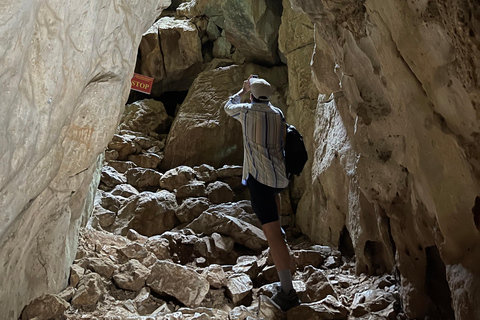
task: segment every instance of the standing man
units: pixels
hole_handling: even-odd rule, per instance
[[[244,155],[242,183],[247,185],[250,191],[252,208],[260,221],[270,249],[280,280],[281,285],[279,290],[271,299],[285,312],[301,303],[293,287],[290,266],[291,260],[279,221],[280,203],[280,192],[288,186],[289,181],[286,173],[283,149],[284,149],[284,136],[286,128],[282,111],[271,104],[270,99],[273,90],[267,81],[251,75],[243,84],[243,88],[237,93],[230,97],[224,108],[227,114],[241,122],[243,134]],[[241,98],[251,90],[250,103],[241,103]]]

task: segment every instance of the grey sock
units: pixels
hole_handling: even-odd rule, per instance
[[[291,272],[289,269],[288,269],[278,272],[278,274],[281,284],[281,288],[284,293],[287,294],[293,289],[293,285],[292,281]]]

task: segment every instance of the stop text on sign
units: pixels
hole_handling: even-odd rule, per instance
[[[154,78],[134,73],[134,75],[131,81],[131,89],[137,91],[145,93],[150,94],[152,89],[153,83]]]

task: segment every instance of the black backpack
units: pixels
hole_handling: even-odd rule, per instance
[[[298,131],[293,125],[290,125],[285,122],[287,131],[286,130],[285,149],[285,162],[287,174],[289,178],[293,175],[299,175],[303,169],[308,159],[308,155],[305,146],[302,135]]]

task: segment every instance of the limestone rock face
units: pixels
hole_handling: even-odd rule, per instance
[[[165,170],[182,165],[192,166],[204,164],[208,164],[217,168],[227,163],[234,164],[241,164],[243,160],[243,152],[241,128],[239,122],[226,114],[223,107],[229,96],[239,91],[244,80],[251,74],[256,74],[268,80],[279,92],[287,80],[285,67],[275,67],[270,69],[250,64],[239,66],[231,66],[202,72],[194,81],[184,102],[180,108],[169,133],[165,150],[165,157],[160,166]],[[283,99],[276,94],[272,102],[275,106],[285,109]]]
[[[263,64],[275,64],[279,59],[277,52],[277,44],[278,30],[280,23],[282,12],[282,7],[279,1],[268,0],[250,1],[224,0],[222,6],[224,12],[226,37],[242,54],[246,57],[247,61],[261,62]]]
[[[68,270],[73,258],[78,237],[78,227],[85,222],[83,214],[91,209],[93,189],[98,183],[96,160],[113,134],[127,97],[141,35],[170,2],[166,0],[148,0],[139,5],[130,2],[120,6],[115,2],[97,1],[68,3],[59,1],[36,2],[7,0],[2,2],[0,19],[5,22],[0,28],[0,86],[2,90],[0,128],[1,167],[0,171],[0,258],[2,262],[0,282],[0,309],[7,318],[17,319],[21,309],[27,302],[45,292],[58,290],[66,285]]]
[[[316,108],[306,111],[303,116],[312,119],[311,129],[305,133],[311,136],[311,165],[295,183],[306,187],[297,189],[297,223],[315,242],[338,246],[351,241],[355,252],[357,272],[382,273],[398,266],[403,283],[402,301],[409,318],[440,317],[436,312],[454,313],[457,319],[473,318],[479,302],[479,285],[471,285],[465,289],[473,299],[467,303],[458,289],[469,278],[469,283],[480,283],[480,270],[478,266],[480,237],[474,215],[476,198],[480,194],[479,100],[478,78],[475,74],[480,66],[478,47],[471,44],[479,41],[478,20],[473,1],[434,2],[336,1],[291,0],[292,7],[309,15],[315,26],[315,48],[312,63],[313,79],[320,94]],[[331,56],[340,88],[332,87],[331,74],[325,75],[325,63]],[[427,292],[440,292],[428,286],[434,282],[442,285],[443,293],[435,296]],[[439,268],[437,273],[430,272],[431,268]],[[442,309],[445,304],[453,308]]]
[[[140,54],[139,69],[140,73],[154,78],[154,85],[152,91],[152,96],[157,96],[166,91],[178,91],[187,89],[195,77],[201,70],[201,65],[203,61],[200,40],[196,26],[188,20],[178,20],[171,17],[163,17],[156,22],[143,36],[139,50]]]

